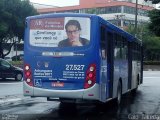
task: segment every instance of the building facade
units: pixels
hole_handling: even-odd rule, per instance
[[[136,24],[135,23],[135,20],[136,4],[135,5],[136,0],[79,0],[79,5],[73,6],[61,7],[46,5],[48,6],[44,5],[35,3],[32,3],[40,14],[51,13],[85,13],[96,14],[100,16],[118,26],[122,28],[125,28],[125,26],[132,25]],[[137,13],[137,23],[139,24],[149,22],[148,11],[153,9],[153,4],[152,6],[151,2],[146,2],[143,0],[138,0]],[[23,54],[23,43],[18,44],[12,47],[12,49],[10,53],[7,57],[11,57]]]
[[[118,26],[123,28],[126,26],[135,24],[135,20],[136,4],[135,5],[136,0],[80,0],[79,3],[79,5],[73,6],[63,7],[45,8],[37,9],[40,14],[51,13],[87,13],[96,14],[100,16]],[[138,0],[137,13],[137,24],[149,22],[148,11],[153,9],[153,5],[149,2],[145,2],[144,0]]]

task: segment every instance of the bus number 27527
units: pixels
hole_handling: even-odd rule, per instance
[[[86,65],[79,65],[67,64],[66,66],[66,70],[78,70],[83,71],[84,70],[84,66]]]

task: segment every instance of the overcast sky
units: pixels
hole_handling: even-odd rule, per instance
[[[79,0],[30,0],[30,2],[38,3],[41,4],[50,5],[62,7],[62,6],[66,6],[79,5]]]

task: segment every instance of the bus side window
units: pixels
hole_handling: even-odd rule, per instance
[[[114,37],[115,35],[115,42],[114,55],[115,60],[116,59],[120,59],[121,57],[121,43],[120,38],[121,36],[115,33]]]
[[[137,43],[135,42],[133,42],[132,47],[133,60],[138,60],[137,54],[138,55]]]
[[[106,45],[107,41],[106,41],[105,28],[106,27],[102,26],[100,28],[100,41],[101,51],[101,55],[103,60],[106,59],[106,47],[107,49]]]
[[[122,35],[122,59],[123,59],[127,60],[128,56],[127,57],[128,51],[127,42],[126,37],[125,39]]]

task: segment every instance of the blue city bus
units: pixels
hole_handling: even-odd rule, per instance
[[[30,17],[26,18],[25,34],[24,43],[24,79],[23,83],[24,89],[24,95],[34,97],[45,97],[49,100],[58,100],[61,102],[76,102],[81,101],[88,102],[106,102],[113,99],[117,99],[117,103],[120,103],[122,95],[130,91],[136,91],[138,87],[143,81],[142,48],[142,42],[135,37],[100,17],[96,15],[88,14],[72,14],[66,13],[64,14],[44,14]],[[76,41],[73,41],[67,43],[69,39],[69,35],[74,35],[78,34],[79,40],[79,45],[74,44],[70,45]],[[79,23],[79,27],[75,26],[71,23],[75,23],[75,21]],[[65,43],[64,45],[60,45],[60,43]],[[70,32],[68,29],[70,24]],[[76,28],[76,31],[71,29]]]

